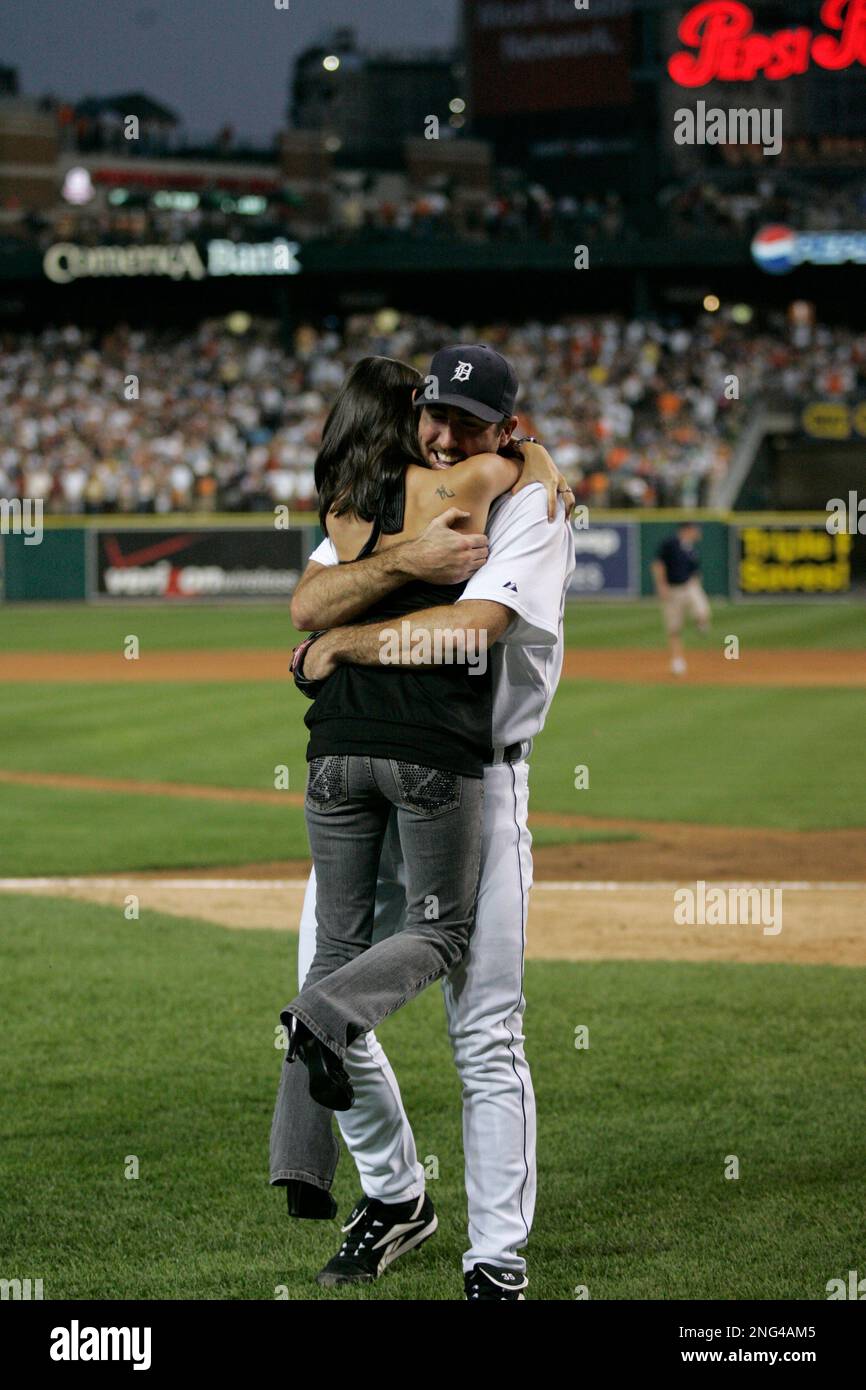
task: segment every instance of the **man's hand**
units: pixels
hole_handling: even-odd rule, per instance
[[[463,583],[485,563],[488,557],[489,542],[486,534],[471,534],[453,530],[456,523],[469,517],[470,513],[451,507],[433,520],[416,540],[406,543],[403,562],[415,577],[434,583],[448,585]]]
[[[524,457],[524,465],[519,480],[510,491],[513,495],[532,483],[541,482],[546,489],[548,500],[548,520],[552,522],[556,518],[557,496],[561,495],[564,503],[566,520],[570,517],[575,505],[574,494],[566,478],[557,469],[547,450],[536,442],[531,440],[514,440]]]

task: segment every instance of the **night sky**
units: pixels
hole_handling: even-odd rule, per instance
[[[233,126],[238,138],[264,144],[284,122],[289,78],[295,55],[337,25],[354,27],[362,48],[447,48],[456,40],[459,0],[290,0],[290,10],[275,10],[273,0],[37,0],[17,6],[7,2],[0,12],[0,65],[18,67],[20,94],[38,97],[48,92],[76,101],[82,97],[142,90],[175,110],[191,135],[213,135],[225,122]]]

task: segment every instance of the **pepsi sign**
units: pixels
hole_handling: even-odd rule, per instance
[[[751,253],[757,265],[769,274],[785,274],[804,263],[819,265],[841,265],[847,262],[866,265],[866,232],[850,231],[811,233],[800,233],[782,225],[770,225],[759,230],[751,243]]]
[[[690,9],[676,31],[681,42],[694,53],[679,52],[668,60],[668,73],[676,84],[693,89],[713,81],[750,82],[760,75],[775,81],[806,72],[812,63],[822,70],[837,71],[859,64],[866,66],[866,0],[824,0],[819,17],[827,29],[836,31],[839,37],[817,32],[802,24],[766,35],[753,33],[754,17],[751,8],[737,0],[706,0]]]

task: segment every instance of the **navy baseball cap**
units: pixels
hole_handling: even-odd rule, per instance
[[[414,402],[416,407],[439,404],[458,407],[490,423],[496,423],[505,416],[512,417],[518,389],[518,380],[513,367],[500,353],[483,344],[461,344],[441,349],[433,356],[425,383],[419,387]]]

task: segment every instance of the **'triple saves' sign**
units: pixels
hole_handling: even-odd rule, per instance
[[[825,0],[820,9],[820,20],[831,33],[815,33],[809,27],[801,26],[780,30],[768,35],[753,33],[754,17],[752,11],[738,0],[707,0],[688,11],[677,29],[679,40],[695,53],[679,52],[668,61],[668,73],[679,86],[695,88],[716,80],[737,82],[750,81],[760,74],[767,78],[777,80],[806,72],[811,63],[825,70],[840,70],[858,63],[866,66],[866,0]]]
[[[475,116],[499,116],[514,113],[546,112],[602,105],[624,104],[630,100],[631,0],[593,0],[578,9],[573,0],[464,0],[464,22],[471,67],[472,109]]]
[[[847,533],[829,534],[824,526],[776,526],[768,524],[737,527],[735,535],[739,553],[736,557],[735,575],[738,592],[743,595],[841,594],[851,589],[851,554],[855,537]]]

